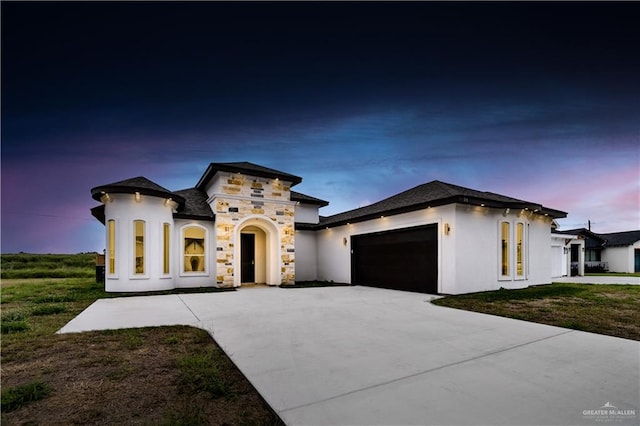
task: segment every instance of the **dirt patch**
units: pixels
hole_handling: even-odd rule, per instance
[[[41,424],[53,425],[84,424],[100,425],[125,424],[208,424],[223,425],[280,424],[279,420],[252,386],[231,362],[205,331],[193,328],[179,326],[47,336],[27,353],[15,354],[2,364],[2,390],[39,379],[51,387],[51,394],[44,399],[2,415],[2,425]],[[230,395],[215,398],[204,392],[185,394],[177,385],[180,372],[176,362],[181,357],[214,351],[224,378],[232,390]]]

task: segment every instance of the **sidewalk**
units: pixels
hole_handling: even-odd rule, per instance
[[[552,279],[553,282],[564,283],[594,284],[612,284],[635,285],[640,285],[640,277],[620,276],[572,276],[570,277],[561,277]]]

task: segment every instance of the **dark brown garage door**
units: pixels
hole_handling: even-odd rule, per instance
[[[437,224],[376,233],[352,236],[351,240],[352,280],[353,284],[420,292],[433,294],[437,293],[438,266],[438,231]]]

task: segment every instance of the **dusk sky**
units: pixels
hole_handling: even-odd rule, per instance
[[[559,221],[562,229],[585,227],[590,219],[594,233],[640,229],[640,3],[551,2],[317,3],[23,2],[1,2],[2,16],[1,252],[69,253],[104,250],[104,228],[88,211],[97,204],[89,195],[92,187],[142,175],[172,191],[194,186],[210,162],[248,161],[303,177],[295,190],[331,202],[320,211],[324,216],[362,206],[434,179],[527,200],[570,213]]]

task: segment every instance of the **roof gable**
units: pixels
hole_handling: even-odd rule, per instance
[[[313,197],[294,191],[290,191],[290,197],[291,201],[297,201],[306,204],[310,204],[317,205],[323,207],[329,205],[329,202],[318,198]]]
[[[212,178],[219,172],[239,173],[254,176],[272,179],[278,179],[291,182],[293,186],[301,182],[302,178],[297,176],[248,162],[232,162],[228,163],[210,163],[207,169],[196,185],[196,188],[203,189]]]

